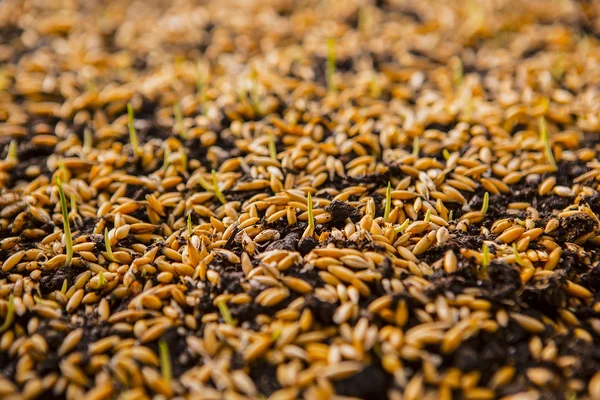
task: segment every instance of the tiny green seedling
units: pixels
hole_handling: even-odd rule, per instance
[[[217,302],[217,305],[221,314],[223,318],[226,323],[232,326],[236,326],[236,322],[232,317],[230,311],[225,301],[222,300]]]
[[[105,246],[107,254],[108,259],[113,262],[115,262],[116,261],[113,255],[111,246],[109,238],[108,228],[105,228],[104,236],[105,238]]]
[[[310,228],[314,229],[315,226],[314,221],[313,212],[312,197],[310,193],[308,193],[307,196],[307,204],[308,220],[308,224]]]
[[[276,161],[277,159],[277,154],[275,142],[275,138],[273,132],[270,132],[269,136],[269,140],[268,144],[269,152],[271,159]]]
[[[453,210],[450,210],[448,217],[448,221],[453,221]]]
[[[172,379],[172,371],[170,355],[168,344],[164,339],[160,339],[158,343],[160,361],[161,369],[161,374],[165,381],[170,382]]]
[[[169,159],[171,152],[170,147],[167,145],[165,145],[164,148],[164,152],[163,167],[162,167],[165,172],[168,169],[169,165]]]
[[[260,99],[259,93],[258,72],[255,66],[251,66],[250,76],[252,83],[252,87],[249,94],[254,110],[257,114],[261,114]]]
[[[483,255],[482,260],[482,271],[483,273],[487,273],[487,272],[490,262],[489,248],[487,244],[484,243],[482,247],[482,251]]]
[[[327,86],[330,91],[335,93],[337,90],[333,81],[334,75],[336,71],[336,60],[335,45],[335,41],[332,37],[327,40],[327,53],[326,76],[326,80]]]
[[[489,194],[487,191],[484,195],[481,211],[482,214],[486,214],[488,210],[489,206]]]
[[[187,217],[187,225],[188,237],[191,238],[193,232],[192,225],[191,217],[191,213],[189,213]]]
[[[127,104],[128,118],[128,126],[131,144],[135,155],[138,155],[140,152],[139,142],[136,130],[134,126],[134,112],[133,108],[130,103]]]
[[[407,228],[410,223],[410,220],[407,218],[401,225],[394,229],[398,233],[403,233],[406,228]]]
[[[59,191],[59,195],[61,210],[63,218],[63,228],[65,237],[66,253],[67,257],[65,261],[64,267],[70,265],[73,255],[73,247],[72,238],[68,214],[67,203],[60,178],[56,179]]]
[[[524,263],[518,251],[516,243],[513,243],[512,249],[516,259],[517,264],[523,267],[524,265]]]
[[[7,154],[6,161],[10,161],[17,162],[17,144],[16,140],[12,140],[9,145],[8,151]]]
[[[280,336],[282,332],[282,327],[280,326],[274,331],[273,332],[271,336],[271,341],[275,342],[276,341],[277,341]]]
[[[10,292],[8,303],[8,307],[7,314],[2,326],[0,328],[0,333],[2,333],[9,329],[12,324],[14,320],[14,294]]]
[[[208,192],[212,192],[213,190],[213,189],[210,185],[204,178],[202,175],[198,175],[198,180],[201,186]]]
[[[64,279],[63,282],[61,289],[61,293],[64,294],[66,294],[68,287],[68,280],[66,279]]]
[[[450,156],[451,156],[450,152],[446,149],[444,149],[442,153],[444,158],[446,161],[449,160]]]
[[[429,223],[431,218],[431,209],[428,209],[425,216],[424,221],[424,222]]]
[[[175,104],[173,108],[174,114],[176,121],[176,129],[178,132],[181,138],[185,140],[188,138],[185,129],[181,107],[179,103],[175,103]]]
[[[545,118],[542,115],[539,119],[540,136],[541,140],[544,145],[545,153],[547,160],[553,167],[555,169],[557,169],[557,166],[549,140]]]
[[[390,211],[391,213],[391,182],[388,181],[388,185],[386,191],[385,209],[384,212],[384,222],[388,222]]]
[[[179,149],[179,150],[183,171],[187,171],[188,163],[188,159],[186,151],[185,153],[185,149],[182,145]]]
[[[106,279],[103,273],[101,271],[98,275],[98,288],[104,288],[104,287],[106,284]]]
[[[213,168],[212,172],[213,186],[213,190],[215,194],[215,195],[222,204],[223,204],[227,203],[219,187],[216,172]]]
[[[420,141],[418,136],[415,136],[413,140],[413,156],[418,158],[419,157],[420,149]]]
[[[87,154],[92,151],[91,150],[93,146],[93,137],[90,129],[85,127],[83,137],[83,149],[82,147],[83,154]]]

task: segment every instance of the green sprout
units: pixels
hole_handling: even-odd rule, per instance
[[[450,212],[448,216],[448,221],[452,221],[453,219],[453,210],[450,210]]]
[[[12,140],[9,145],[6,161],[18,161],[17,158],[17,144],[16,140]]]
[[[180,137],[184,140],[188,138],[187,135],[183,121],[183,116],[180,104],[176,102],[173,108],[176,121],[177,130],[179,133]]]
[[[103,288],[106,284],[106,279],[103,273],[101,271],[98,275],[98,286],[99,288]]]
[[[314,223],[313,212],[312,197],[310,193],[308,193],[307,198],[308,217],[308,221],[309,227],[313,228],[313,230],[315,226]]]
[[[0,328],[0,333],[2,333],[9,329],[12,324],[14,320],[14,294],[10,292],[8,303],[8,308],[6,317],[3,324]]]
[[[425,216],[424,221],[425,222],[430,222],[431,216],[431,209],[428,209]]]
[[[163,167],[162,167],[165,171],[168,169],[169,165],[169,157],[171,153],[171,151],[168,145],[165,145],[164,150],[164,154]]]
[[[188,160],[187,155],[183,146],[182,145],[179,149],[179,151],[181,159],[182,166],[184,171],[187,171],[188,164]]]
[[[88,127],[84,129],[83,140],[83,149],[82,147],[83,154],[88,154],[91,150],[93,146],[93,139],[91,131]]]
[[[386,192],[385,208],[384,215],[384,222],[388,222],[389,216],[391,209],[391,182],[388,181],[388,184]]]
[[[133,108],[130,103],[127,104],[128,118],[128,126],[131,144],[135,155],[139,154],[140,150],[139,146],[139,142],[136,130],[134,126],[134,112]]]
[[[451,155],[447,149],[444,149],[442,153],[445,160],[449,160],[449,159]]]
[[[336,71],[336,60],[335,45],[335,41],[332,37],[327,40],[327,53],[326,76],[326,81],[328,89],[332,92],[336,92],[336,88],[333,81],[333,77]]]
[[[482,214],[486,214],[488,210],[489,206],[489,194],[487,191],[484,195],[483,202],[482,206],[481,211]]]
[[[116,262],[116,261],[113,255],[112,250],[110,243],[108,231],[108,228],[105,228],[104,237],[105,235],[105,246],[107,254],[108,259],[111,261]]]
[[[66,279],[64,279],[63,282],[61,289],[61,293],[64,294],[67,292],[68,284],[68,280]]]
[[[71,262],[73,255],[73,246],[70,225],[68,215],[67,203],[60,178],[57,177],[56,181],[58,186],[61,210],[63,218],[63,228],[65,236],[65,241],[66,247],[67,257],[63,266],[68,266]]]
[[[403,233],[404,231],[408,226],[410,222],[411,221],[407,218],[399,227],[395,228],[395,231],[398,233]]]
[[[523,267],[524,265],[524,263],[521,257],[517,248],[517,246],[514,242],[512,247],[516,260],[518,264],[519,265]]]
[[[222,204],[223,204],[227,203],[219,187],[216,172],[213,168],[212,172],[213,186],[213,188],[215,195]]]
[[[281,334],[283,329],[280,325],[276,330],[274,330],[271,336],[271,340],[274,342],[277,341]]]
[[[259,87],[258,80],[258,73],[254,65],[251,67],[250,76],[252,83],[252,88],[250,92],[250,98],[254,109],[257,114],[261,114],[260,105],[260,98],[258,88]]]
[[[487,244],[484,243],[482,247],[483,256],[482,261],[482,272],[487,274],[487,270],[489,266],[490,262],[489,248]]]
[[[188,237],[192,238],[191,237],[193,232],[192,225],[191,217],[191,213],[189,213],[187,219],[187,223]]]
[[[413,140],[413,153],[412,153],[414,157],[418,157],[419,156],[420,148],[420,144],[419,137],[417,136],[415,136]]]
[[[170,382],[172,378],[172,370],[171,366],[170,353],[169,349],[168,344],[164,339],[160,339],[158,343],[159,355],[160,357],[161,373],[164,379],[168,382]]]
[[[198,175],[198,179],[201,186],[208,192],[214,191],[213,190],[213,189],[210,185],[202,176],[203,175]]]
[[[217,302],[217,305],[222,316],[225,322],[230,325],[234,326],[236,325],[236,321],[232,318],[230,311],[226,303],[222,300],[221,300]]]
[[[276,162],[277,158],[277,154],[274,135],[272,132],[270,132],[268,146],[271,159],[275,160]]]
[[[557,166],[549,140],[545,118],[543,116],[539,118],[540,137],[545,149],[545,154],[548,161],[556,170]]]

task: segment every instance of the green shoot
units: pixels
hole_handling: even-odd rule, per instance
[[[67,257],[65,261],[64,267],[70,265],[73,255],[73,246],[70,226],[68,214],[67,203],[60,178],[57,177],[57,183],[59,191],[60,204],[63,217],[63,227],[65,238],[65,243],[66,247]]]
[[[277,341],[280,336],[282,332],[282,327],[280,326],[274,331],[273,332],[271,336],[271,340],[274,342]]]
[[[428,209],[425,216],[424,221],[425,222],[430,222],[431,216],[431,211],[432,210]]]
[[[272,132],[270,132],[268,146],[271,159],[275,160],[276,162],[277,158],[277,154],[274,135]]]
[[[198,175],[198,179],[201,186],[208,192],[214,191],[213,190],[213,189],[210,185],[202,176],[203,175]]]
[[[315,225],[314,224],[313,212],[312,197],[310,193],[308,193],[307,198],[308,219],[308,226],[314,229]]]
[[[415,136],[413,142],[413,156],[417,158],[419,157],[420,148],[420,144],[419,137],[417,136]]]
[[[168,145],[167,144],[164,148],[164,154],[163,167],[162,167],[165,171],[168,169],[169,165],[169,159],[171,152],[171,151]]]
[[[14,294],[10,292],[8,303],[8,308],[6,317],[3,324],[0,328],[0,333],[2,333],[9,329],[12,324],[14,320]]]
[[[487,191],[484,195],[483,202],[482,206],[481,211],[482,214],[486,214],[488,210],[489,206],[489,194]]]
[[[451,155],[447,149],[444,149],[442,153],[445,160],[449,160],[449,159]]]
[[[91,131],[88,127],[84,129],[83,140],[83,149],[82,147],[83,154],[88,154],[91,150],[93,146],[93,139]]]
[[[557,165],[555,161],[552,149],[549,140],[545,118],[543,116],[539,118],[540,136],[541,140],[544,145],[545,153],[547,160],[555,169],[557,169]]]
[[[109,239],[108,228],[105,228],[104,237],[105,235],[105,246],[107,254],[107,256],[109,260],[114,262],[116,261],[113,255],[112,250]]]
[[[252,87],[250,93],[250,98],[254,109],[257,114],[261,114],[260,105],[260,100],[258,88],[259,87],[258,80],[258,73],[255,66],[251,66],[250,77],[252,81]]]
[[[518,251],[516,243],[513,243],[512,249],[513,247],[513,252],[515,256],[517,262],[519,266],[524,266],[524,263]]]
[[[174,110],[174,114],[176,121],[176,129],[183,140],[188,139],[186,130],[185,132],[185,127],[183,121],[183,115],[181,109],[181,107],[179,103],[175,103],[173,110]]]
[[[98,275],[98,288],[104,288],[104,287],[106,284],[106,279],[103,273],[101,271]]]
[[[448,221],[452,221],[453,219],[453,210],[450,210],[448,217]]]
[[[186,171],[187,171],[188,164],[188,160],[187,155],[185,151],[185,149],[183,146],[179,148],[179,150],[180,156],[183,170]]]
[[[134,126],[134,112],[133,108],[130,103],[127,104],[128,118],[128,125],[130,140],[134,153],[134,155],[138,155],[140,153],[139,142],[136,130]]]
[[[395,231],[398,233],[403,233],[406,228],[407,228],[410,223],[410,219],[407,218],[399,227],[395,228]]]
[[[215,194],[215,195],[222,204],[223,204],[227,203],[219,187],[216,172],[213,168],[212,172],[213,186],[213,190]]]
[[[335,93],[337,90],[333,81],[333,78],[336,71],[336,60],[335,45],[335,41],[332,37],[327,40],[327,53],[326,76],[326,80],[327,86],[330,91]]]
[[[68,280],[66,279],[64,279],[63,282],[61,289],[61,293],[64,294],[67,292],[68,284]]]
[[[6,161],[17,161],[17,144],[16,140],[12,140],[9,145]]]
[[[158,343],[159,354],[160,360],[161,369],[161,373],[165,381],[170,382],[172,378],[172,370],[171,365],[170,354],[168,344],[164,339],[160,339]]]
[[[189,213],[187,219],[187,223],[188,237],[191,238],[193,232],[191,218],[191,213]]]
[[[235,326],[236,322],[232,317],[229,309],[225,302],[221,300],[217,302],[217,305],[222,316],[225,322],[230,325]]]
[[[59,171],[64,179],[67,180],[69,179],[69,172],[64,163],[64,159],[61,158],[59,161]],[[59,179],[58,175],[57,177],[57,181]]]
[[[384,215],[384,222],[388,222],[389,216],[391,209],[391,182],[388,181],[388,184],[386,192],[385,208]]]
[[[482,247],[483,256],[482,259],[482,272],[487,274],[487,270],[490,262],[489,249],[488,245],[484,243]]]

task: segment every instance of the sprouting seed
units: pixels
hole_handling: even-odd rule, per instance
[[[140,154],[139,142],[136,130],[134,126],[134,112],[133,108],[130,103],[127,104],[128,118],[128,126],[131,144],[135,155]]]
[[[450,210],[448,217],[448,221],[453,221],[453,210]]]
[[[388,223],[389,216],[391,209],[391,182],[388,181],[388,184],[386,192],[385,208],[384,215],[384,221]]]
[[[450,152],[446,149],[445,148],[442,152],[443,156],[445,160],[449,160],[450,156],[451,156]]]
[[[105,228],[104,237],[105,235],[105,246],[107,254],[107,256],[109,260],[114,262],[116,261],[113,255],[112,250],[109,239],[108,228]]]
[[[68,280],[66,279],[64,279],[63,282],[61,289],[61,293],[64,294],[66,293],[68,286]]]
[[[488,210],[489,206],[489,194],[487,191],[484,195],[483,202],[481,210],[481,213],[486,214]]]
[[[269,135],[269,139],[268,146],[271,159],[275,160],[276,162],[277,158],[277,153],[276,149],[275,140],[273,132],[270,132]]]
[[[204,178],[202,175],[198,175],[198,179],[201,186],[208,192],[212,192],[213,190],[213,189],[210,185]]]
[[[488,245],[484,243],[482,247],[482,251],[483,255],[482,260],[482,271],[484,274],[487,273],[488,268],[490,262],[489,249]]]
[[[188,237],[192,238],[191,237],[193,232],[192,225],[191,217],[191,213],[189,213],[187,219],[187,223]]]
[[[168,169],[169,165],[169,159],[171,152],[170,147],[167,145],[165,145],[164,150],[164,154],[163,167],[162,167],[165,171]]]
[[[401,225],[395,228],[395,231],[398,233],[403,233],[406,228],[407,228],[410,223],[410,219],[407,218]]]
[[[217,305],[221,314],[223,318],[226,323],[233,326],[236,325],[236,322],[232,317],[229,309],[225,302],[221,300],[217,302]]]
[[[73,255],[73,246],[70,225],[68,215],[67,203],[60,178],[57,176],[57,183],[59,191],[59,195],[61,210],[63,217],[63,227],[65,238],[66,252],[67,257],[65,261],[64,267],[70,265]]]
[[[539,118],[540,137],[545,149],[545,154],[548,162],[557,170],[557,166],[549,140],[545,118],[543,116]]]
[[[176,129],[178,132],[181,138],[185,140],[188,138],[187,135],[183,121],[183,115],[181,109],[181,107],[179,103],[175,103],[174,107],[173,105],[174,114],[176,121]]]
[[[314,223],[313,212],[312,197],[310,193],[308,193],[307,196],[307,201],[308,217],[308,221],[309,227],[313,228],[313,230],[315,226]]]
[[[517,248],[516,243],[513,243],[512,249],[515,256],[517,262],[519,266],[524,266],[524,263],[521,257]]]
[[[84,130],[83,137],[83,149],[82,147],[83,154],[88,154],[91,150],[93,146],[93,139],[92,134],[90,129],[86,127]]]
[[[333,81],[333,77],[336,71],[336,60],[335,45],[335,41],[332,37],[327,40],[327,53],[326,76],[326,80],[327,86],[330,91],[335,93],[337,90]]]
[[[0,333],[2,333],[9,329],[12,324],[14,320],[14,294],[10,292],[8,303],[8,307],[7,314],[2,326],[0,328]]]
[[[161,373],[164,379],[169,383],[172,379],[172,372],[170,354],[168,343],[164,339],[160,339],[158,343],[159,354],[160,360],[161,369]]]
[[[223,204],[227,203],[219,187],[216,172],[213,168],[212,172],[213,186],[213,190],[215,194],[215,195],[222,204]]]
[[[425,222],[430,222],[431,216],[431,211],[432,210],[428,209],[425,216],[424,221]]]
[[[414,157],[419,157],[420,148],[420,144],[419,137],[417,136],[415,136],[413,140],[413,151],[412,153]]]
[[[188,164],[188,160],[187,155],[185,151],[185,149],[183,146],[179,148],[179,151],[182,165],[183,171],[187,171]]]

